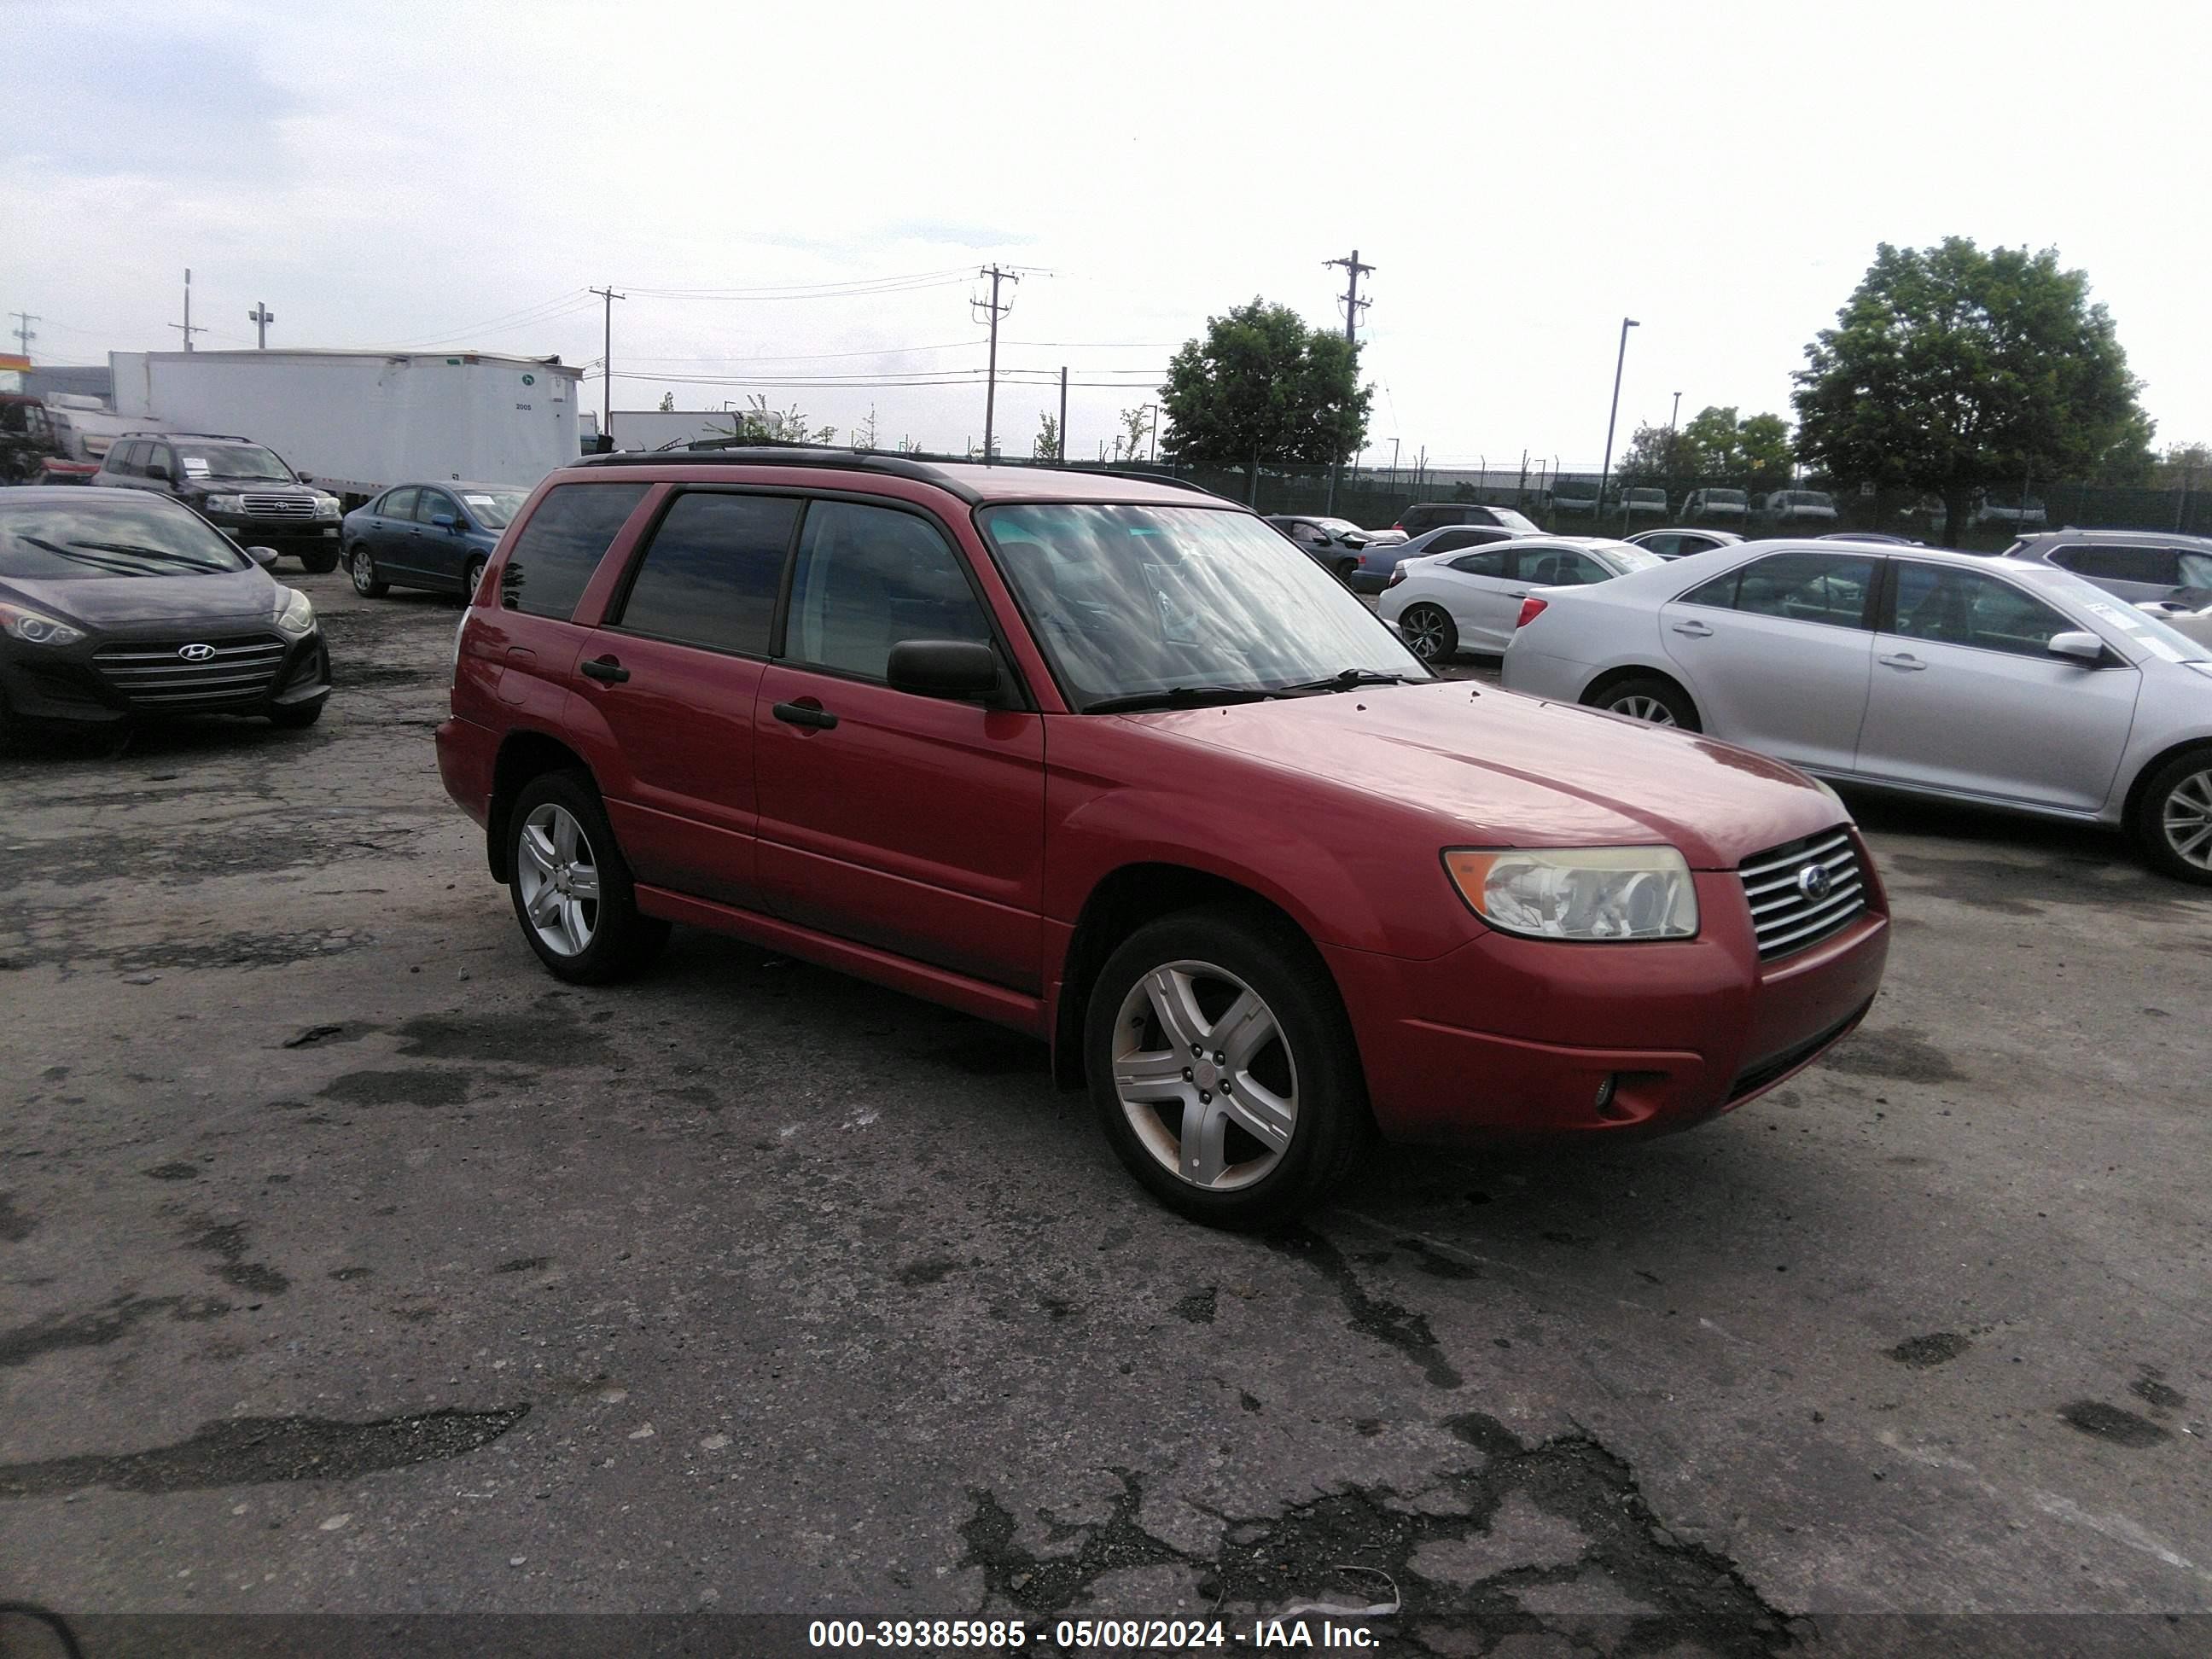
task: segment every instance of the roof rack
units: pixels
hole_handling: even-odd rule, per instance
[[[252,442],[257,441],[239,434],[150,429],[139,429],[126,432],[118,435],[127,438],[139,437],[168,439],[182,438],[193,439],[215,439],[226,441]]]
[[[684,451],[617,452],[580,457],[574,465],[587,467],[684,465],[805,467],[871,472],[933,483],[973,504],[982,498],[932,465],[898,456],[820,447],[750,445],[722,447]]]

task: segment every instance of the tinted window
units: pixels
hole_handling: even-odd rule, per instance
[[[1449,567],[1455,570],[1473,575],[1490,577],[1503,577],[1505,573],[1505,553],[1502,549],[1491,548],[1481,551],[1469,553],[1449,561]]]
[[[1856,628],[1862,624],[1866,593],[1876,571],[1876,562],[1869,558],[1807,553],[1771,555],[1705,584],[1682,597],[1681,603],[1707,605],[1828,625]]]
[[[890,647],[901,641],[918,639],[990,640],[990,629],[951,550],[931,525],[913,514],[842,501],[817,501],[808,510],[799,547],[787,622],[787,655],[792,659],[876,679],[885,678]]]
[[[1673,535],[1656,535],[1642,538],[1637,544],[1664,557],[1676,556],[1686,550],[1685,538]]]
[[[1480,544],[1486,538],[1475,531],[1462,529],[1441,532],[1425,550],[1431,553],[1443,553]]]
[[[2079,631],[2079,626],[2010,584],[1972,570],[1900,562],[1896,566],[1896,633],[1910,637],[2025,655],[2045,656],[2050,638],[2060,632]]]
[[[2179,560],[2174,550],[2149,546],[2112,545],[2088,545],[2064,548],[2053,555],[2052,562],[2087,579],[2119,580],[2167,586],[2179,583]]]
[[[378,511],[381,516],[401,520],[410,520],[413,517],[414,505],[419,491],[412,487],[405,487],[388,492]]]
[[[647,488],[642,484],[576,483],[556,486],[539,505],[513,549],[501,571],[501,603],[531,615],[569,617],[599,562]]]
[[[1609,580],[1613,573],[1586,555],[1572,550],[1522,550],[1518,562],[1518,575],[1534,586],[1563,586],[1591,585]]]
[[[678,497],[659,522],[642,556],[618,621],[623,629],[724,651],[764,656],[769,649],[772,617],[799,503],[791,499],[694,492]]]

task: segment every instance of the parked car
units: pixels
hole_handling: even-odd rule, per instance
[[[213,712],[263,716],[281,726],[304,726],[317,720],[331,686],[327,652],[309,599],[266,574],[276,556],[267,549],[241,550],[185,506],[153,495],[36,485],[0,491],[0,731],[113,727],[137,719]]]
[[[1821,776],[1929,797],[2122,828],[2153,866],[2180,879],[2212,885],[2212,651],[2051,564],[1936,550],[1803,541],[1726,548],[1589,589],[1531,598],[1504,661],[1505,687],[1708,733],[1778,757]]]
[[[1348,580],[1359,565],[1359,555],[1369,544],[1368,533],[1349,520],[1334,518],[1283,514],[1268,516],[1267,521],[1308,554],[1318,564],[1341,580]]]
[[[1744,541],[1741,535],[1726,531],[1676,527],[1641,532],[1626,538],[1627,542],[1669,560]]]
[[[1339,1181],[1371,1133],[1443,1145],[1506,1133],[1601,1137],[1686,1127],[1779,1084],[1856,1026],[1877,989],[1887,945],[1887,908],[1865,848],[1836,799],[1798,773],[1755,756],[1437,678],[1358,600],[1241,507],[1167,481],[780,448],[595,457],[548,476],[517,517],[458,634],[451,716],[436,734],[445,787],[484,833],[527,946],[558,979],[594,984],[639,968],[683,921],[927,997],[1049,1042],[1056,1077],[1087,1089],[1111,1146],[1140,1183],[1182,1213],[1216,1224],[1261,1225],[1297,1212]],[[1795,898],[1817,871],[1835,902]]]
[[[2212,647],[2212,589],[2179,589],[2162,600],[2140,602],[2137,607],[2200,647]]]
[[[1436,555],[1400,565],[1377,607],[1377,614],[1395,626],[1424,662],[1445,661],[1462,648],[1486,653],[1503,653],[1513,634],[1522,602],[1533,588],[1603,583],[1624,574],[1665,562],[1660,555],[1626,543],[1591,538],[1518,538],[1458,553]]]
[[[275,452],[246,438],[214,434],[161,432],[126,434],[112,442],[89,484],[170,497],[186,505],[234,540],[296,555],[309,573],[336,569],[340,550],[338,498],[310,487]]]
[[[1358,564],[1346,580],[1355,592],[1370,593],[1382,592],[1405,562],[1437,554],[1455,551],[1515,538],[1517,532],[1501,526],[1468,525],[1443,526],[1408,539],[1370,546],[1360,554]]]
[[[1550,503],[1554,514],[1572,514],[1595,515],[1599,510],[1599,487],[1595,481],[1567,479],[1556,482],[1551,490]]]
[[[1972,525],[1997,524],[2014,526],[2023,531],[2043,527],[2048,523],[2045,504],[2039,499],[2014,493],[2011,495],[1984,494],[1969,520]]]
[[[2022,537],[2002,551],[2005,559],[2038,562],[2072,572],[2107,592],[2133,602],[2162,599],[2177,589],[2212,587],[2212,539],[2166,532],[2069,529]]]
[[[1622,491],[1621,501],[1626,517],[1649,516],[1664,519],[1669,507],[1665,489],[1654,487],[1630,487]]]
[[[1452,502],[1445,503],[1417,503],[1405,508],[1394,526],[1411,538],[1440,527],[1450,526],[1484,526],[1505,528],[1518,534],[1539,534],[1541,528],[1515,508],[1474,502]]]
[[[366,597],[382,597],[392,586],[467,594],[473,592],[502,532],[529,494],[526,486],[458,483],[397,485],[347,515],[342,522],[345,565],[356,591]]]
[[[1748,513],[1747,494],[1742,489],[1726,488],[1707,488],[1691,491],[1685,500],[1680,515],[1686,520],[1717,520],[1738,523],[1745,522]]]
[[[1802,489],[1779,490],[1755,498],[1752,505],[1753,516],[1770,526],[1783,527],[1835,523],[1838,516],[1832,497],[1825,492]]]

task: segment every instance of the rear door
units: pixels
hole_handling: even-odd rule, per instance
[[[1426,569],[1437,593],[1453,617],[1462,648],[1501,653],[1517,619],[1521,596],[1527,587],[1512,578],[1511,549],[1500,545],[1476,548],[1441,560]]]
[[[2100,808],[2111,789],[2130,726],[2142,676],[2131,665],[2097,667],[2048,653],[2049,638],[2081,627],[2022,588],[1984,570],[1898,559],[1873,655],[1873,684],[1855,769],[1868,778],[1967,793],[2044,807],[2084,811]]]
[[[566,736],[578,726],[569,719],[571,690],[581,684],[574,671],[585,643],[597,636],[572,620],[594,573],[647,494],[648,485],[632,481],[559,483],[539,500],[501,559],[495,609],[479,614],[469,630],[478,654],[491,660],[497,700],[508,707],[512,724]],[[586,757],[596,763],[606,757],[604,740]]]
[[[368,538],[375,562],[392,574],[412,574],[412,542],[414,506],[420,492],[415,486],[403,486],[386,493],[372,518]]]
[[[638,881],[746,908],[761,908],[757,880],[754,704],[769,652],[775,606],[802,502],[796,496],[698,489],[672,495],[646,537],[587,651],[577,695],[598,714],[612,744],[598,772],[611,823]]]
[[[762,676],[755,720],[759,815],[758,873],[764,899],[775,912],[808,927],[1022,991],[1038,990],[1044,775],[1042,719],[1024,707],[993,707],[897,692],[885,683],[890,647],[905,639],[963,639],[997,641],[985,608],[951,538],[932,516],[886,504],[817,498],[807,507],[790,579],[782,650]]]
[[[1881,561],[1865,554],[1787,551],[1757,559],[1700,585],[1661,607],[1660,638],[1711,734],[1816,769],[1845,773],[1852,769],[1868,699],[1873,647],[1869,624]]]

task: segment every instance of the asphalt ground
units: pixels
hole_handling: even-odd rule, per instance
[[[1271,1240],[1207,1233],[1155,1208],[1113,1164],[1083,1098],[1054,1090],[1042,1048],[975,1021],[728,940],[684,930],[648,978],[614,990],[566,989],[539,969],[433,760],[456,609],[426,595],[362,601],[337,576],[305,578],[328,628],[340,689],[312,732],[211,720],[140,734],[119,757],[51,748],[0,759],[0,1592],[89,1621],[100,1653],[198,1650],[179,1631],[103,1615],[554,1613],[988,1618],[1252,1616],[1310,1601],[1398,1607],[1365,1625],[1389,1651],[1823,1652],[1896,1634],[1874,1615],[1942,1615],[1887,1652],[2010,1641],[2009,1651],[2204,1651],[2212,1608],[2212,1332],[2205,1176],[2212,1165],[2212,898],[2144,873],[2113,838],[1979,815],[1858,801],[1897,913],[1889,980],[1865,1029],[1789,1086],[1690,1134],[1629,1146],[1450,1156],[1385,1152],[1336,1206]]]

